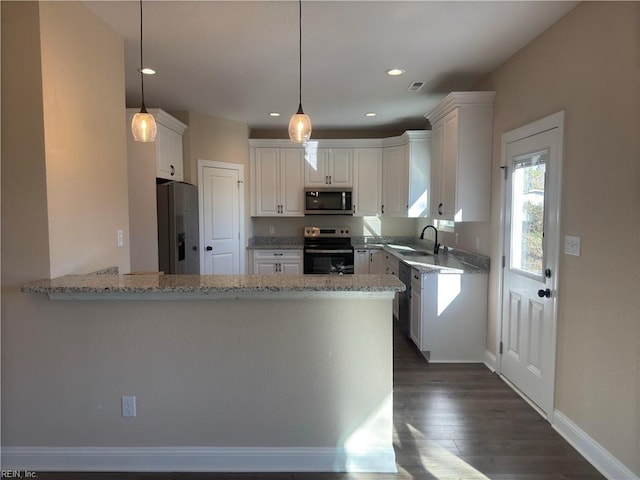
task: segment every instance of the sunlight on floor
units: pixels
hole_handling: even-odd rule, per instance
[[[427,440],[421,432],[410,424],[406,424],[408,430],[414,438],[416,442],[422,446],[419,453],[421,463],[424,470],[440,480],[460,479],[471,480],[490,480],[489,478],[465,462],[454,454],[450,452],[433,441]],[[403,468],[401,471],[407,472]]]

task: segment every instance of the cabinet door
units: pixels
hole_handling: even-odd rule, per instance
[[[334,148],[329,150],[329,169],[328,173],[329,177],[329,185],[333,187],[351,187],[353,184],[353,149],[347,148]]]
[[[257,275],[271,275],[276,274],[276,262],[273,260],[254,260],[253,273]]]
[[[255,148],[255,183],[254,187],[257,216],[275,216],[279,215],[280,196],[280,173],[279,148]]]
[[[370,273],[377,274],[384,274],[386,269],[384,251],[382,250],[371,250],[370,259],[371,264],[370,267]]]
[[[287,275],[299,275],[303,273],[303,265],[301,260],[285,260],[283,259],[280,263],[280,273]]]
[[[379,148],[359,148],[354,150],[354,175],[353,192],[354,214],[357,216],[375,216],[379,214],[382,201],[382,150]]]
[[[422,339],[422,319],[421,296],[422,292],[419,279],[416,284],[413,277],[417,274],[412,273],[410,309],[410,337],[419,349],[422,349],[421,341]]]
[[[304,216],[304,149],[300,148],[286,148],[280,150],[280,206],[280,214],[286,216]]]
[[[329,162],[328,157],[329,153],[328,149],[310,147],[306,147],[305,150],[305,171],[305,177],[304,182],[306,187],[325,187],[328,185],[329,169]]]
[[[445,117],[443,127],[443,155],[441,185],[441,197],[443,216],[454,219],[457,212],[456,190],[458,171],[458,112],[455,110]]]
[[[433,126],[431,141],[431,189],[429,203],[431,217],[437,218],[442,215],[442,190],[441,186],[442,178],[443,146],[443,132],[444,134],[443,122],[439,122]]]
[[[354,251],[354,274],[366,274],[370,273],[370,251],[366,249],[358,249]]]
[[[387,216],[406,217],[408,208],[408,168],[406,150],[405,146],[394,146],[384,148],[383,155],[383,174],[382,183],[383,187],[382,196],[382,205],[381,214]]]

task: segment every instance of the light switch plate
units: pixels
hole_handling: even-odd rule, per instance
[[[568,255],[580,256],[581,242],[581,237],[577,236],[566,235],[564,243],[564,253]]]

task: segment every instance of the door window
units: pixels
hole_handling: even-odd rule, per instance
[[[545,263],[544,252],[545,181],[548,158],[547,150],[514,158],[512,181],[511,256],[510,268],[518,273],[537,279],[544,280],[543,272]]]

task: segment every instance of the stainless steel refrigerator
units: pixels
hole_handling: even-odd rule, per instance
[[[196,186],[183,182],[172,181],[157,185],[158,240],[159,264],[159,270],[167,274],[199,274],[200,261],[199,256],[198,194]]]

